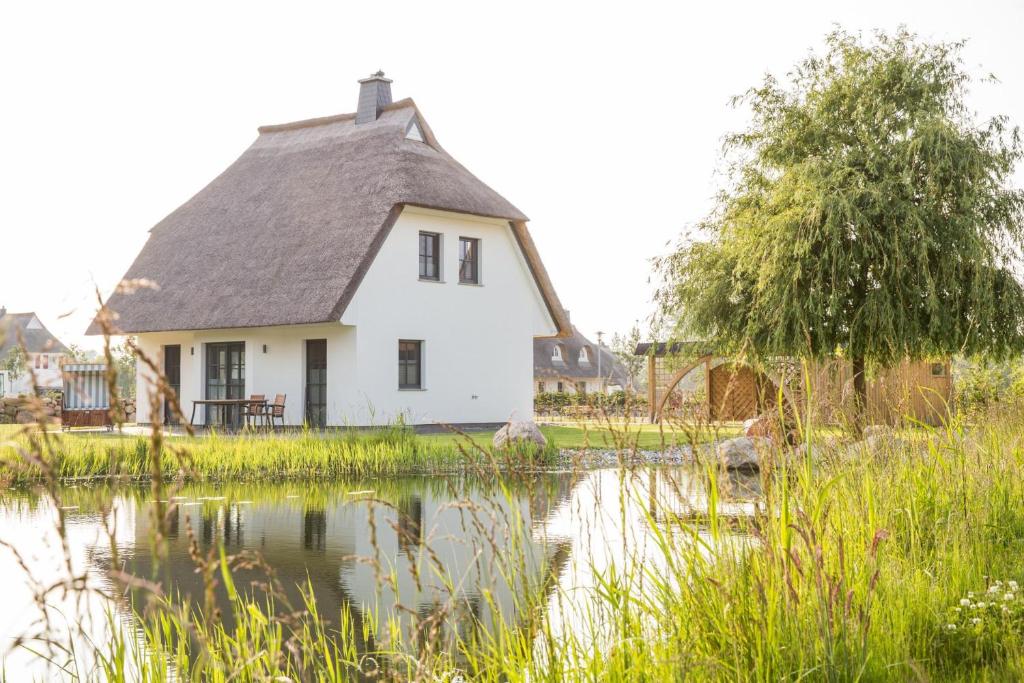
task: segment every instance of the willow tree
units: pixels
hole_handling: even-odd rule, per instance
[[[844,357],[851,361],[859,416],[866,405],[865,366],[887,367],[901,360],[976,352],[1004,355],[1023,346],[1024,291],[1014,273],[1024,237],[1024,193],[1013,187],[1011,177],[1022,152],[1018,132],[1002,116],[981,122],[965,102],[972,79],[961,64],[962,43],[925,43],[906,31],[870,38],[838,31],[827,36],[825,53],[800,62],[783,82],[770,77],[735,102],[751,108],[750,128],[726,137],[725,152],[730,181],[701,227],[701,240],[683,239],[675,253],[659,261],[665,285],[658,294],[662,310],[688,333],[700,335],[722,350],[759,356]]]

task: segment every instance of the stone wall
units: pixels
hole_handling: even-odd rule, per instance
[[[34,396],[16,396],[0,397],[0,424],[7,423],[25,424],[35,422],[37,413],[41,410],[48,420],[54,423],[59,423],[62,409],[62,398],[60,392],[49,392],[38,399]],[[135,421],[136,415],[136,400],[132,398],[124,401],[125,422],[130,423]],[[33,407],[33,402],[39,400],[38,407]]]

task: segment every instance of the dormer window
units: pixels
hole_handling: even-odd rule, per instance
[[[557,344],[553,347],[552,356],[552,362],[564,363],[564,358],[563,354],[562,345]]]
[[[581,364],[591,364],[591,351],[589,346],[585,346],[580,349],[578,361]]]
[[[409,124],[405,137],[406,139],[421,142],[425,142],[425,138],[417,119],[415,117]]]

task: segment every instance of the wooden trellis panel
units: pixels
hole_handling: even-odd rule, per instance
[[[723,364],[711,369],[708,386],[710,405],[710,413],[713,420],[724,421],[739,421],[749,419],[763,413],[768,399],[774,394],[774,385],[765,377],[756,373],[748,366],[738,366]]]

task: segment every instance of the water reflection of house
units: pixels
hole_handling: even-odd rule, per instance
[[[528,486],[512,486],[512,501],[506,500],[497,488],[478,488],[455,499],[447,488],[427,478],[404,479],[396,492],[371,501],[368,495],[342,496],[309,507],[298,499],[248,504],[219,501],[187,501],[170,516],[168,560],[160,564],[156,578],[201,605],[203,582],[188,554],[186,515],[202,547],[222,541],[228,554],[256,550],[273,569],[293,606],[302,605],[298,586],[312,583],[319,615],[336,624],[345,606],[350,607],[358,638],[369,608],[391,609],[398,602],[405,608],[395,612],[407,636],[411,631],[413,613],[423,620],[443,609],[456,615],[442,631],[450,638],[452,626],[465,638],[476,624],[491,630],[499,617],[515,622],[526,591],[544,590],[555,584],[550,575],[566,563],[564,543],[549,543],[533,538],[534,521],[567,497],[571,484],[568,475],[544,477]],[[154,566],[148,550],[152,527],[150,515],[139,513],[135,519],[135,547],[125,551],[131,571],[150,578]],[[234,580],[240,588],[262,578],[256,571],[239,571]],[[222,613],[229,615],[221,594]],[[359,641],[361,650],[373,644]]]

